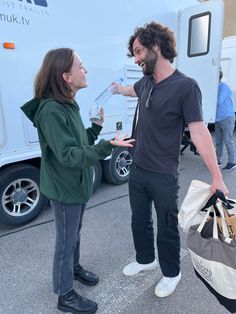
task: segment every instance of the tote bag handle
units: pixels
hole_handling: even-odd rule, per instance
[[[213,237],[214,239],[218,239],[218,232],[216,216],[216,211],[214,207],[209,207],[206,214],[197,229],[197,230],[200,234],[211,212],[213,212],[213,233]],[[216,208],[217,208],[219,212],[222,219],[222,228],[223,234],[225,239],[224,240],[225,242],[229,243],[233,240],[230,238],[229,239],[229,234],[227,226],[225,219],[224,211],[223,210],[222,205],[223,204],[219,203]]]
[[[223,204],[226,209],[233,209],[234,207],[235,201],[228,199],[227,200],[224,194],[221,190],[216,190],[216,191],[209,199],[205,205],[201,210],[202,211],[206,211],[206,209],[216,204],[218,199],[222,201]]]

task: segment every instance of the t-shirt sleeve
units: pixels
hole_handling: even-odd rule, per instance
[[[147,80],[147,76],[143,76],[141,79],[134,84],[134,89],[136,94],[138,98],[142,98],[141,97],[142,92]]]
[[[185,95],[183,99],[182,106],[183,115],[185,120],[186,124],[188,124],[192,122],[196,122],[203,121],[202,102],[202,95],[199,87],[196,81],[192,80],[191,80],[186,84],[185,91]]]

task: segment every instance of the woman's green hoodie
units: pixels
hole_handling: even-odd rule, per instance
[[[48,199],[68,203],[78,203],[83,204],[87,202],[92,194],[92,167],[99,159],[103,159],[111,153],[113,147],[108,141],[100,140],[98,144],[94,145],[96,139],[102,128],[102,127],[93,123],[91,128],[85,129],[80,114],[80,109],[76,102],[69,104],[63,104],[51,99],[46,99],[40,102],[36,97],[20,107],[26,115],[33,123],[37,130],[42,154],[41,157],[40,180],[40,190]]]

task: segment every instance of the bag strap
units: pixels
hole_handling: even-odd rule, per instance
[[[210,215],[211,211],[213,211],[214,222],[213,223],[213,238],[218,239],[218,231],[217,227],[216,214],[214,209],[212,208],[214,207],[209,207],[206,214],[203,219],[199,225],[197,229],[197,230],[200,234],[204,226],[207,221],[207,220]]]
[[[139,113],[140,106],[140,102],[139,98],[135,109],[135,111],[133,121],[131,134],[131,138],[135,138],[136,128],[138,123]]]
[[[211,211],[212,211],[213,208],[211,207],[209,207],[206,214],[199,225],[197,229],[197,230],[200,234],[209,216]]]
[[[211,212],[213,211],[213,237],[214,239],[218,239],[218,230],[216,216],[217,216],[216,213],[215,207],[211,206],[213,207],[209,207],[206,214],[203,219],[199,225],[197,229],[197,230],[200,234],[204,226],[207,221],[208,217],[209,217]],[[219,206],[218,211],[220,215],[222,222],[222,228],[223,234],[225,239],[224,240],[225,242],[229,243],[233,240],[229,237],[229,234],[227,226],[225,219],[224,211],[222,207],[221,208],[219,203],[217,206]]]
[[[225,217],[225,214],[223,206],[221,202],[218,202],[215,206],[220,214],[222,227],[223,234],[225,238],[230,238],[229,233]]]

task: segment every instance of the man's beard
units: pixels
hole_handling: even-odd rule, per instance
[[[158,54],[153,51],[154,50],[149,50],[149,51],[144,61],[144,65],[145,64],[142,70],[144,75],[152,75],[154,73],[156,65],[158,58]]]

